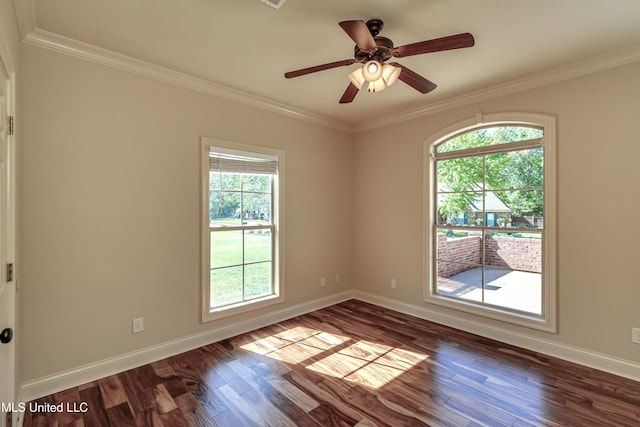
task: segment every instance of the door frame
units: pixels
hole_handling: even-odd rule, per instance
[[[0,330],[10,326],[14,331],[14,337],[9,344],[0,344],[7,353],[7,360],[0,362],[0,379],[0,402],[9,403],[13,403],[15,408],[20,408],[16,401],[17,395],[15,362],[16,346],[15,332],[16,328],[16,309],[17,273],[15,268],[16,246],[16,164],[15,127],[16,97],[15,68],[5,35],[0,27],[0,83],[3,87],[4,97],[4,105],[0,108],[1,114],[2,131],[6,138],[6,150],[2,153],[5,163],[2,179],[3,187],[0,193],[0,230],[2,230],[0,265],[0,297],[7,300],[1,302],[7,305],[6,318],[0,326]],[[18,425],[19,412],[14,410],[11,414],[13,418],[11,425]],[[6,266],[13,263],[13,277],[8,281]],[[0,418],[0,427],[5,427],[8,418],[4,412]],[[12,131],[9,135],[9,117],[13,117],[11,125]]]

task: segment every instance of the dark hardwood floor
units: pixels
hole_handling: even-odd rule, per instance
[[[372,305],[352,300],[239,336],[30,402],[26,406],[64,405],[60,413],[42,411],[25,414],[24,426],[363,426],[636,426],[640,425],[640,383],[465,333]]]

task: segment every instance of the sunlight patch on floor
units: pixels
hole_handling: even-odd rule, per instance
[[[320,330],[301,327],[296,327],[267,337],[253,337],[257,340],[240,346],[245,350],[291,364],[303,364],[308,369],[321,374],[343,379],[370,388],[380,388],[428,358],[427,355],[366,340],[355,341],[348,337]]]

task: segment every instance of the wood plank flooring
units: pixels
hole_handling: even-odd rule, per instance
[[[24,426],[339,426],[618,426],[640,426],[640,383],[458,331],[352,299],[346,302],[46,397],[26,405],[63,405],[63,412],[34,411],[25,413]]]

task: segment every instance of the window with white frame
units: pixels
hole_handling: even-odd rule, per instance
[[[427,142],[430,154],[429,193],[429,236],[426,248],[430,260],[427,278],[427,301],[470,312],[548,331],[555,331],[555,122],[547,116],[519,115],[507,115],[492,115],[492,120],[473,125],[466,122],[451,128]]]
[[[207,138],[203,138],[203,266],[203,321],[221,317],[279,302],[283,299],[281,273],[281,223],[282,153],[275,150]]]

